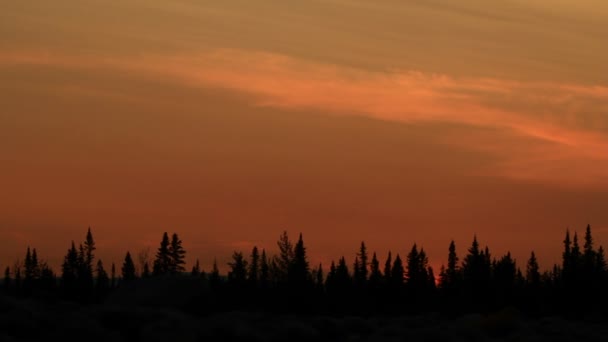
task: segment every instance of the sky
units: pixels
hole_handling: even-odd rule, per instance
[[[106,1],[96,0],[16,1],[0,0],[0,242],[0,267],[13,266],[30,246],[57,268],[72,240],[82,242],[90,226],[98,246],[97,255],[107,263],[121,263],[125,252],[154,254],[164,231],[180,234],[190,265],[197,257],[208,271],[215,258],[223,271],[234,250],[247,252],[255,245],[276,254],[276,240],[285,229],[294,240],[302,232],[313,265],[345,256],[351,264],[361,240],[384,261],[389,250],[404,256],[414,243],[424,248],[435,268],[446,262],[449,242],[455,240],[461,260],[474,235],[496,257],[510,251],[522,268],[533,249],[544,269],[559,261],[565,229],[581,234],[590,223],[597,244],[608,245],[608,53],[608,3],[603,0],[463,0],[287,0],[138,0]]]

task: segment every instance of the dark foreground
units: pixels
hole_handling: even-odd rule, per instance
[[[473,314],[450,318],[431,313],[420,316],[360,317],[298,316],[294,315],[242,312],[226,312],[196,317],[175,309],[106,303],[102,305],[85,306],[61,301],[46,302],[5,297],[0,297],[0,341],[178,341],[182,342],[193,341],[605,341],[608,337],[608,325],[604,318],[584,317],[573,319],[566,319],[558,317],[528,318],[513,308],[487,315]]]

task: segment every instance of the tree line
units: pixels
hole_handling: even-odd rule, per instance
[[[178,235],[164,233],[152,263],[143,258],[138,271],[130,251],[126,253],[119,271],[113,262],[108,273],[104,263],[95,257],[96,245],[90,227],[83,242],[77,245],[72,242],[65,255],[60,274],[56,274],[38,255],[36,249],[27,248],[24,261],[6,269],[2,286],[4,294],[22,297],[59,297],[84,303],[97,303],[122,286],[143,286],[154,279],[193,278],[201,282],[200,292],[186,309],[201,313],[225,310],[264,310],[305,313],[344,314],[394,314],[432,312],[455,314],[471,312],[488,312],[511,306],[531,314],[555,314],[577,315],[583,312],[606,313],[608,273],[603,247],[595,248],[590,225],[586,226],[582,249],[576,233],[566,232],[563,242],[562,262],[542,272],[533,250],[525,264],[520,267],[510,253],[495,257],[486,246],[482,248],[475,236],[463,259],[458,257],[454,240],[447,247],[447,263],[436,273],[430,265],[424,248],[414,244],[404,258],[389,251],[382,263],[375,251],[370,253],[362,240],[351,264],[342,256],[325,268],[322,264],[310,265],[302,233],[294,243],[285,231],[279,236],[277,253],[271,256],[255,245],[247,255],[242,251],[233,251],[227,275],[220,275],[217,260],[209,272],[202,271],[198,259],[190,271],[184,269],[186,252]]]

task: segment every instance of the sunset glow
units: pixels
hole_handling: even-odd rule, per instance
[[[33,1],[4,2],[0,22],[0,239],[7,243],[0,251],[0,266],[14,264],[31,244],[56,268],[72,240],[80,241],[89,226],[94,230],[102,259],[118,262],[128,248],[155,249],[163,232],[180,232],[191,264],[198,257],[206,270],[216,257],[224,268],[233,250],[249,251],[254,245],[275,253],[277,236],[283,231],[304,234],[313,263],[326,265],[344,254],[350,264],[362,239],[382,260],[390,250],[404,256],[414,242],[424,247],[434,268],[444,263],[451,238],[462,254],[475,235],[497,255],[510,250],[521,266],[533,247],[544,269],[560,259],[561,240],[566,229],[581,231],[590,223],[598,244],[608,244],[608,54],[608,3],[601,1],[499,1],[491,5],[483,1],[343,1],[285,2],[132,0],[117,2],[62,0],[46,4]]]

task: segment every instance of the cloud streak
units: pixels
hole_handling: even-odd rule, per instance
[[[460,145],[464,148],[481,150],[496,156],[499,162],[491,168],[479,172],[517,179],[556,183],[567,185],[608,186],[608,105],[608,87],[546,82],[526,82],[493,78],[461,77],[410,70],[368,71],[348,67],[318,63],[271,53],[239,50],[215,49],[194,54],[129,56],[116,57],[108,56],[65,55],[30,51],[0,53],[0,66],[7,68],[17,65],[85,69],[107,69],[190,86],[220,88],[250,95],[254,105],[300,110],[313,109],[337,115],[356,115],[404,123],[459,124],[492,129],[498,135],[476,134],[469,136],[445,136],[445,143]]]

